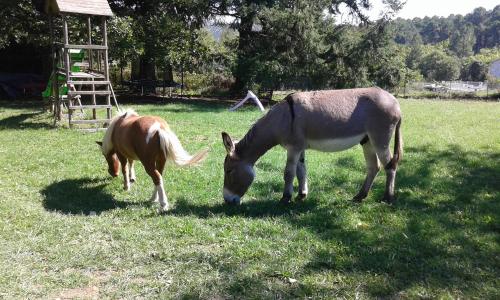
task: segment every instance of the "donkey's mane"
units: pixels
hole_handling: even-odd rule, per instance
[[[113,148],[112,137],[113,130],[117,120],[121,118],[127,118],[131,116],[138,116],[138,114],[132,109],[128,109],[116,116],[111,120],[109,125],[104,135],[101,148],[103,155],[107,155]]]
[[[237,142],[235,147],[236,153],[240,153],[245,150],[248,146],[248,145],[252,144],[252,140],[253,140],[255,135],[256,127],[257,123],[261,120],[259,120],[254,124],[253,124],[251,128],[249,130],[241,140]]]

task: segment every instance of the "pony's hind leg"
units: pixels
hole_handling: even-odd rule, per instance
[[[130,178],[130,182],[133,183],[136,181],[136,177],[134,165],[134,160],[129,159],[128,162]]]
[[[296,174],[298,182],[299,188],[297,200],[304,200],[307,196],[308,192],[307,171],[305,163],[305,150],[301,152],[298,163],[297,164]]]
[[[356,202],[361,202],[367,196],[375,178],[379,171],[380,167],[378,159],[375,151],[370,141],[369,140],[362,145],[366,164],[367,172],[366,177],[362,186],[360,190],[356,196],[352,200]]]
[[[155,186],[155,191],[154,189],[152,200],[157,196],[160,206],[160,212],[164,212],[168,210],[169,206],[167,197],[164,189],[162,176],[161,174],[155,165],[155,161],[147,163],[143,162],[145,169],[148,174],[152,179]]]

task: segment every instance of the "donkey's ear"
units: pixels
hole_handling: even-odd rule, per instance
[[[98,141],[96,141],[97,144],[102,147],[102,142]]]
[[[234,152],[235,148],[235,146],[230,136],[226,132],[222,132],[222,137],[223,143],[228,154],[230,154]]]

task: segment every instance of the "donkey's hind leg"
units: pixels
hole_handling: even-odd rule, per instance
[[[299,188],[297,200],[303,201],[307,196],[308,192],[307,172],[305,162],[305,150],[301,152],[298,163],[297,164],[296,174],[298,182]]]
[[[378,157],[384,168],[386,175],[386,186],[384,194],[382,201],[388,203],[394,203],[395,201],[394,191],[397,163],[394,163],[389,148],[389,144],[387,146],[376,150]]]
[[[360,190],[356,196],[354,196],[353,201],[357,202],[361,202],[365,198],[366,198],[375,178],[378,173],[380,168],[378,159],[375,150],[369,140],[362,145],[366,164],[367,172],[366,177],[362,186]]]

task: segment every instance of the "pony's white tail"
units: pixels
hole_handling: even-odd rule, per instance
[[[168,129],[159,129],[158,132],[160,140],[160,145],[164,152],[167,159],[173,161],[176,165],[181,166],[185,166],[196,165],[202,162],[206,158],[208,151],[207,149],[203,150],[196,154],[192,156],[183,148],[178,138],[173,132]]]

